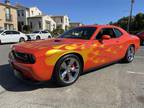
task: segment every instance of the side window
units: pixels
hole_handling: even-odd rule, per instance
[[[103,30],[102,28],[96,37],[96,39],[101,39],[103,35],[108,35],[112,37],[110,38],[116,38],[116,36],[112,28],[103,28]]]
[[[5,31],[4,33],[7,35],[11,34],[11,31]]]
[[[19,32],[15,31],[11,31],[13,35],[14,34],[21,34]]]
[[[122,32],[119,30],[115,28],[114,27],[114,31],[117,38],[118,37],[122,36]]]

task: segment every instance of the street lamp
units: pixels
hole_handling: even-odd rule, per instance
[[[127,31],[129,32],[130,31],[130,27],[132,16],[133,9],[133,5],[135,1],[136,0],[131,0],[131,1],[130,14],[128,22]]]

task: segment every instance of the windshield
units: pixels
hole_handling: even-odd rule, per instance
[[[79,39],[86,39],[86,40],[90,39],[93,34],[96,30],[96,28],[94,27],[78,27],[80,28],[75,28],[66,32],[59,37],[60,38],[66,38]]]
[[[4,30],[0,30],[0,35],[3,31]]]
[[[39,33],[41,31],[35,31],[32,33]]]

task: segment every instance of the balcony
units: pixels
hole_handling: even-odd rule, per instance
[[[12,21],[12,15],[8,14],[6,14],[6,18],[5,16],[6,21]]]

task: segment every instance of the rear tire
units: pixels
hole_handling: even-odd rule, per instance
[[[51,36],[48,36],[48,38],[51,38]]]
[[[54,73],[54,81],[56,81],[56,83],[60,86],[68,86],[74,83],[78,80],[79,77],[81,72],[82,72],[82,65],[80,60],[77,56],[73,54],[69,54],[69,55],[64,56],[58,60],[58,61],[55,66]]]
[[[25,42],[25,39],[24,38],[20,38],[19,42],[22,43],[20,42]]]
[[[133,61],[134,59],[135,54],[135,50],[134,46],[131,45],[127,50],[126,54],[123,60],[124,62],[129,63]]]

